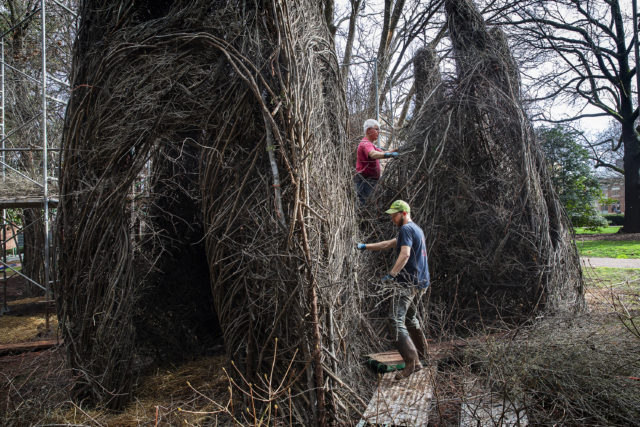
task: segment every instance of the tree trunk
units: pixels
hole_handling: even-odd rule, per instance
[[[623,160],[624,164],[625,190],[625,214],[623,232],[628,233],[640,233],[640,136],[634,128],[633,123],[628,121],[622,125],[622,138],[624,146],[624,155]]]
[[[391,47],[404,6],[405,1],[403,0],[385,0],[382,32],[380,37],[378,49],[376,55],[376,67],[374,71],[375,74],[370,84],[369,99],[367,105],[367,110],[370,117],[374,117],[377,108],[383,103],[387,91],[391,84],[388,80],[387,74],[392,57]],[[376,81],[378,86],[376,92]]]
[[[349,18],[348,32],[347,34],[344,54],[341,67],[342,81],[342,85],[346,93],[347,88],[353,48],[353,45],[356,33],[356,25],[360,8],[361,6],[362,0],[351,0],[351,12]]]

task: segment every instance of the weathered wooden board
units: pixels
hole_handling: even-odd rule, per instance
[[[403,380],[395,380],[395,372],[386,373],[380,377],[377,389],[370,401],[361,421],[357,424],[360,427],[368,425],[403,426],[427,426],[429,411],[433,394],[433,380],[436,368],[426,367]]]
[[[46,340],[30,342],[23,343],[7,344],[0,345],[0,356],[11,354],[17,354],[30,351],[35,351],[44,350],[53,347],[62,343],[62,341],[56,339],[54,340]]]
[[[13,208],[27,208],[38,207],[43,205],[43,197],[15,197],[13,198],[0,198],[0,208],[8,209]],[[48,201],[50,206],[58,206],[58,198],[49,198]]]
[[[375,369],[376,371],[381,373],[394,371],[405,367],[405,364],[401,356],[397,350],[386,351],[386,352],[371,354],[367,356],[367,363]]]

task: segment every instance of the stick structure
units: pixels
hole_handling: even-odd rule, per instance
[[[217,336],[222,335],[227,353],[236,368],[229,371],[249,384],[256,405],[278,404],[278,415],[305,424],[335,422],[354,399],[346,381],[362,367],[350,367],[361,339],[355,334],[360,295],[354,282],[356,227],[345,131],[346,111],[334,49],[318,6],[309,2],[270,1],[225,3],[204,1],[138,2],[87,0],[81,6],[81,25],[75,49],[72,96],[66,120],[59,229],[61,257],[58,309],[70,365],[75,369],[77,395],[118,408],[129,400],[136,367],[162,360],[174,360],[188,349],[196,354]],[[345,388],[339,393],[332,391],[339,382]]]
[[[576,248],[572,242],[569,222],[551,185],[546,163],[533,135],[532,128],[522,107],[518,70],[502,31],[496,28],[488,29],[472,0],[444,2],[456,67],[455,79],[444,79],[440,74],[436,52],[429,48],[422,49],[414,61],[417,95],[416,112],[401,159],[388,167],[379,186],[377,197],[379,212],[394,198],[403,198],[411,204],[413,219],[425,229],[433,284],[430,295],[431,331],[458,330],[505,321],[519,322],[541,311],[578,311],[584,309],[583,280]]]

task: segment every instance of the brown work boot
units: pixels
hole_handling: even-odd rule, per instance
[[[428,361],[429,356],[428,353],[428,346],[427,341],[424,334],[421,329],[412,329],[408,329],[410,337],[414,344],[418,353],[420,360],[424,361]]]
[[[418,371],[422,368],[416,348],[409,336],[401,336],[396,342],[396,346],[402,357],[405,363],[405,368],[397,373],[395,377],[396,380],[400,380],[409,377],[413,373]]]

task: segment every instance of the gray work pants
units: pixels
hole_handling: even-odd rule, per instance
[[[424,293],[426,289],[421,289],[410,285],[394,284],[393,295],[391,299],[388,318],[393,341],[397,341],[401,337],[405,337],[409,335],[407,327],[411,329],[420,329],[421,325],[417,317],[416,304]]]

